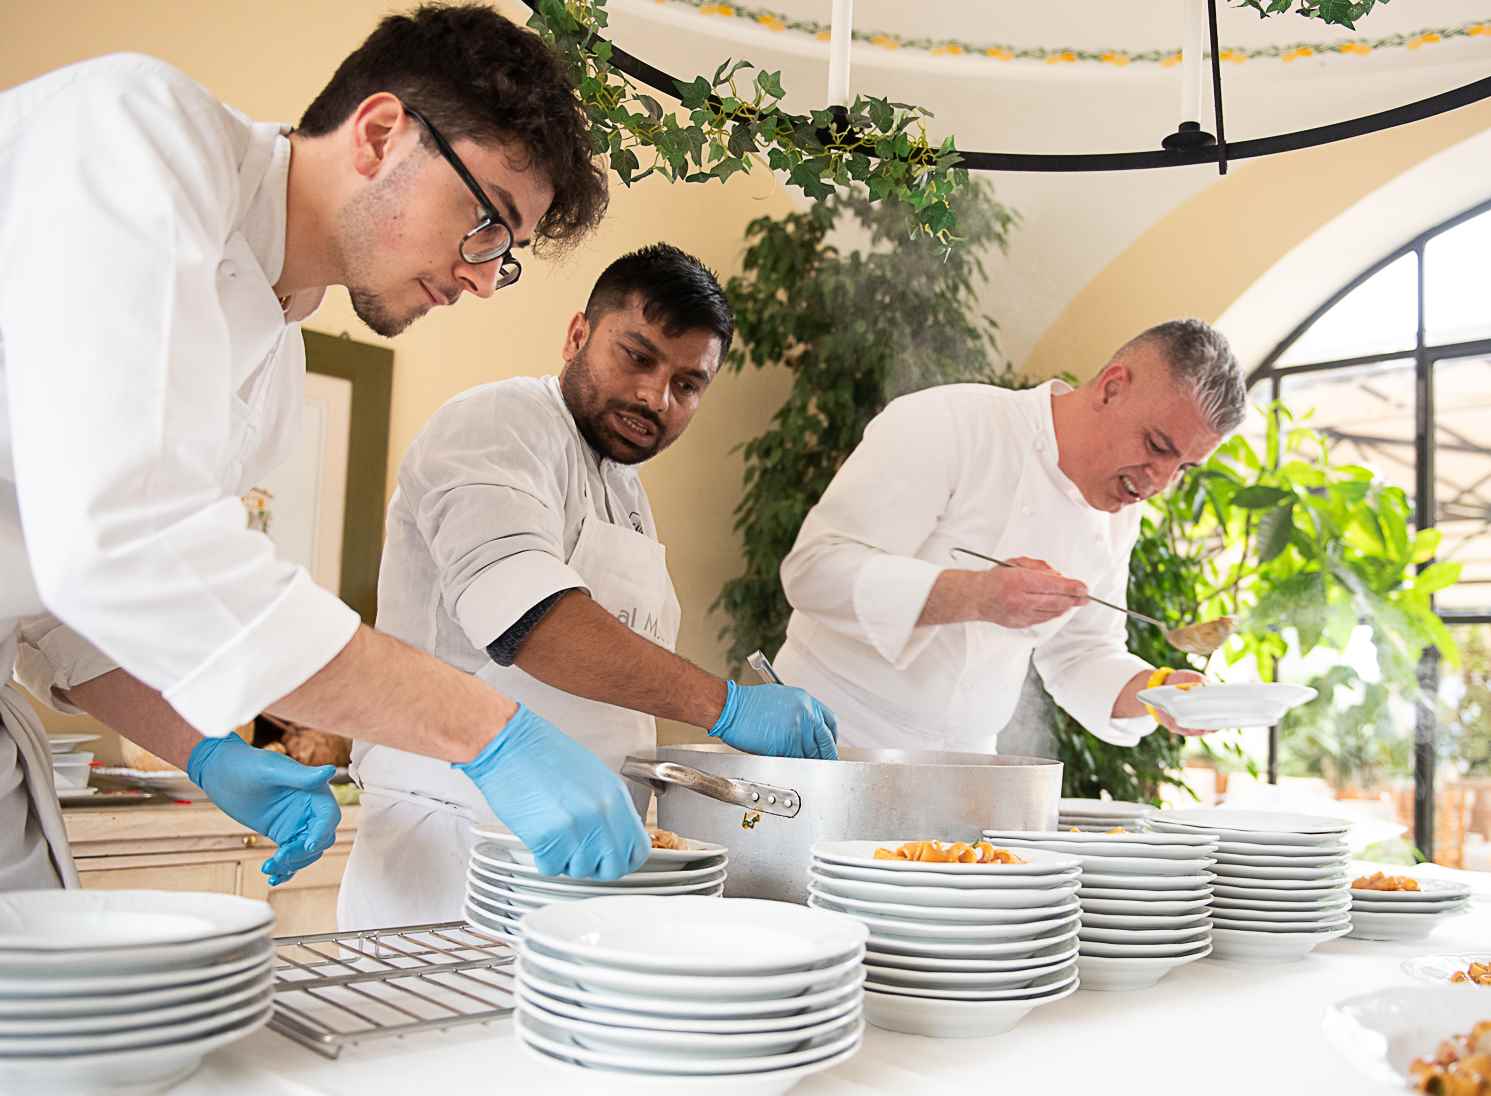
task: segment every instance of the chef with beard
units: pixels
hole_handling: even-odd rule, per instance
[[[1119,348],[1092,379],[1076,389],[1056,379],[1023,392],[972,383],[936,387],[896,399],[873,421],[806,520],[780,574],[793,613],[775,667],[782,677],[814,692],[853,730],[844,746],[994,753],[1032,660],[1051,697],[1095,737],[1129,747],[1156,727],[1136,695],[1161,675],[1126,649],[1126,617],[1087,600],[1087,594],[1125,605],[1130,557],[1147,501],[1204,460],[1243,419],[1246,393],[1238,364],[1222,335],[1198,319],[1151,327]],[[1014,564],[995,567],[955,551],[961,547]],[[1184,670],[1169,675],[1171,685],[1202,682],[1202,675]],[[1156,714],[1163,726],[1183,733],[1164,712]]]
[[[615,770],[629,753],[655,745],[655,716],[690,723],[744,752],[815,759],[836,759],[834,714],[799,688],[725,682],[673,653],[681,615],[638,466],[679,439],[698,408],[734,337],[732,314],[717,280],[699,261],[667,244],[656,244],[619,258],[604,272],[566,332],[561,376],[511,379],[476,387],[445,404],[416,439],[401,465],[380,573],[378,628],[493,685],[561,726]],[[364,789],[362,818],[339,897],[339,923],[343,929],[434,922],[460,918],[473,825],[497,822],[487,804],[444,766],[389,746],[357,742],[352,771]]]

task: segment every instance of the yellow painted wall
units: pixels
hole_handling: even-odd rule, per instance
[[[1294,247],[1357,202],[1407,170],[1455,144],[1491,128],[1491,100],[1417,123],[1331,145],[1254,161],[1194,196],[1151,227],[1075,296],[1035,346],[1022,368],[1034,376],[1049,376],[1068,370],[1083,379],[1094,375],[1115,348],[1144,328],[1171,318],[1191,315],[1214,323],[1239,296]],[[1300,317],[1338,286],[1322,284]]]
[[[427,317],[396,340],[389,484],[398,460],[430,414],[452,395],[473,385],[500,378],[557,371],[564,328],[604,266],[625,251],[662,238],[694,253],[725,277],[739,271],[745,225],[754,217],[786,213],[790,199],[771,176],[762,170],[721,185],[671,185],[651,179],[630,190],[614,185],[610,213],[598,234],[559,265],[537,259],[525,263],[523,282],[486,302],[471,298]],[[33,6],[25,18],[6,16],[0,42],[0,89],[69,63],[122,49],[151,53],[180,67],[228,102],[256,118],[294,121],[339,63],[394,5],[382,0],[305,3],[288,0],[218,0],[210,5],[173,0],[124,4],[81,0],[54,17]],[[722,647],[715,637],[720,623],[706,612],[724,581],[739,571],[739,552],[730,517],[740,491],[741,465],[730,449],[762,430],[786,391],[786,373],[754,373],[746,376],[722,375],[712,386],[690,432],[644,471],[684,613],[679,651],[712,670],[723,670]],[[337,291],[306,327],[379,343],[352,314],[344,293]],[[520,22],[526,8],[510,2],[498,7]],[[48,716],[49,724],[76,730],[78,722]],[[664,727],[668,741],[691,732],[679,727]],[[102,755],[116,757],[117,743],[105,742]]]

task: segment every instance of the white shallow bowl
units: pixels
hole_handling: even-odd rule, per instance
[[[1385,903],[1361,899],[1352,899],[1350,904],[1352,909],[1367,912],[1408,916],[1429,917],[1441,915],[1453,915],[1467,911],[1471,904],[1470,899],[1461,899],[1430,903]]]
[[[619,1009],[604,1008],[575,1002],[543,992],[530,980],[526,980],[517,988],[533,1004],[559,1016],[621,1028],[657,1031],[687,1032],[709,1035],[728,1035],[799,1030],[844,1017],[861,1009],[860,992],[846,992],[835,1001],[825,1006],[791,1014],[743,1017],[662,1016]]]
[[[1274,934],[1305,935],[1340,930],[1344,932],[1349,930],[1351,922],[1349,914],[1345,912],[1330,912],[1311,922],[1281,922],[1241,920],[1214,915],[1212,923],[1215,928],[1245,932]]]
[[[518,971],[533,968],[544,979],[568,981],[582,989],[622,991],[647,996],[675,996],[681,999],[708,1000],[724,998],[745,1001],[796,996],[834,987],[859,966],[862,952],[855,951],[839,964],[810,970],[760,976],[664,974],[626,970],[590,963],[579,963],[549,955],[530,939],[525,938],[518,945]]]
[[[820,1009],[834,1008],[858,997],[865,977],[862,966],[852,966],[838,982],[822,990],[793,997],[775,997],[752,1000],[723,999],[709,1000],[658,996],[613,990],[585,990],[566,978],[550,975],[531,966],[522,970],[523,984],[549,998],[554,998],[586,1008],[617,1011],[636,1016],[638,1023],[648,1022],[650,1018],[670,1025],[679,1019],[732,1021],[754,1021],[774,1018],[798,1018]]]
[[[1079,888],[1078,895],[1085,908],[1088,902],[1096,900],[1142,903],[1148,908],[1172,907],[1172,913],[1177,903],[1189,908],[1205,904],[1212,899],[1212,889],[1209,881],[1201,880],[1191,889],[1177,890],[1107,886],[1084,886]]]
[[[142,1048],[166,1041],[184,1040],[207,1035],[224,1027],[245,1022],[271,1007],[273,994],[268,982],[263,982],[247,999],[237,999],[235,1004],[218,1008],[198,1009],[188,1019],[171,1021],[161,1027],[143,1027],[91,1032],[0,1037],[0,1061],[21,1059],[33,1055],[84,1055]]]
[[[808,886],[808,892],[857,917],[861,914],[922,922],[948,922],[966,925],[1017,925],[1021,922],[1037,922],[1055,917],[1064,917],[1078,908],[1077,887],[1047,892],[1052,898],[1046,904],[1011,908],[981,907],[966,907],[962,905],[909,905],[898,902],[873,902],[860,898],[848,898],[835,892],[829,884],[814,880]]]
[[[175,1038],[181,1025],[251,1003],[267,994],[273,982],[272,967],[266,963],[263,967],[252,969],[229,984],[217,983],[210,995],[183,1002],[150,1008],[126,1009],[105,1013],[0,1018],[0,1037],[34,1040],[37,1052],[45,1052],[49,1043],[65,1039],[68,1052],[81,1052],[90,1049],[77,1041],[79,1037],[117,1033],[135,1033],[136,1038],[126,1041],[133,1044],[158,1041],[163,1030]],[[30,1051],[31,1043],[13,1045],[10,1049]],[[149,1037],[139,1038],[140,1033],[149,1033]],[[92,1049],[110,1049],[103,1045]]]
[[[862,1042],[864,1021],[857,1018],[843,1033],[808,1048],[787,1053],[726,1058],[692,1055],[685,1056],[656,1051],[595,1050],[580,1045],[573,1033],[547,1022],[546,1018],[537,1015],[520,1001],[514,1015],[514,1031],[519,1040],[594,1068],[638,1073],[683,1075],[748,1074],[803,1065],[838,1054]]]
[[[968,1038],[1001,1034],[1011,1029],[1035,1008],[1055,1003],[1071,995],[1079,986],[1075,979],[1048,995],[1020,1000],[971,1001],[914,996],[890,992],[867,990],[865,994],[865,1016],[869,1023],[883,1029],[938,1038]]]
[[[931,887],[877,883],[841,878],[813,871],[809,876],[810,885],[832,896],[863,901],[970,910],[982,909],[1001,910],[1047,907],[1064,903],[1077,890],[1077,876],[1060,885],[1042,889],[998,888],[979,889]]]
[[[1185,900],[1119,899],[1093,896],[1107,892],[1094,891],[1086,896],[1079,895],[1085,920],[1091,914],[1141,916],[1194,916],[1204,914],[1213,900],[1204,895]],[[1139,892],[1147,895],[1154,892]]]
[[[1110,957],[1086,954],[1079,956],[1078,965],[1082,989],[1096,991],[1128,991],[1144,989],[1154,985],[1177,967],[1205,958],[1212,950],[1209,942],[1204,948],[1183,955],[1167,957]]]
[[[1216,906],[1212,911],[1215,918],[1234,921],[1291,924],[1338,920],[1347,915],[1348,906],[1335,904],[1296,910],[1258,909]]]
[[[1417,892],[1405,891],[1382,891],[1351,888],[1353,898],[1375,901],[1409,904],[1426,902],[1430,903],[1469,898],[1472,890],[1468,885],[1455,881],[1427,878],[1418,880],[1421,889]]]
[[[193,1074],[208,1053],[246,1038],[269,1021],[273,1010],[269,1006],[245,1019],[232,1022],[198,1036],[166,1040],[147,1046],[101,1052],[0,1059],[0,1093],[44,1093],[48,1096],[96,1096],[101,1092],[125,1091],[142,1093],[162,1091]]]
[[[1072,866],[1063,871],[1040,875],[981,875],[942,873],[904,869],[883,869],[830,862],[814,858],[810,871],[815,876],[896,886],[934,887],[955,893],[967,890],[1045,889],[1066,887],[1078,880],[1081,872],[1080,863],[1073,859]]]
[[[1195,938],[1207,936],[1211,929],[1211,921],[1204,921],[1198,924],[1182,928],[1166,928],[1149,930],[1137,929],[1090,927],[1084,924],[1079,933],[1079,940],[1085,945],[1090,942],[1121,944],[1153,944],[1184,943]]]
[[[1488,1016],[1488,999],[1458,987],[1395,986],[1337,1001],[1326,1010],[1323,1025],[1326,1038],[1341,1055],[1364,1076],[1382,1085],[1392,1086],[1407,1092],[1407,1068],[1416,1057],[1431,1058],[1442,1041],[1465,1032]]]
[[[88,742],[95,741],[101,736],[92,734],[72,734],[68,735],[51,735],[48,740],[50,752],[55,755],[64,754],[75,751],[77,747]]]
[[[547,879],[534,879],[513,876],[473,863],[467,874],[490,884],[506,888],[517,894],[535,899],[563,897],[574,899],[598,897],[607,895],[656,896],[695,893],[702,886],[714,886],[722,884],[726,880],[727,869],[722,866],[696,878],[689,872],[670,873],[680,882],[619,887],[612,885],[552,882]]]
[[[1330,865],[1318,867],[1270,867],[1243,865],[1219,865],[1214,869],[1217,883],[1229,884],[1241,880],[1249,880],[1273,882],[1283,880],[1308,882],[1316,886],[1338,886],[1349,890],[1349,874],[1339,865]]]
[[[1289,710],[1307,702],[1317,695],[1312,687],[1282,683],[1247,683],[1243,684],[1213,685],[1196,689],[1185,689],[1175,686],[1160,686],[1143,689],[1137,694],[1140,701],[1163,710],[1182,726],[1199,730],[1216,730],[1243,727],[1265,727],[1277,724]]]
[[[712,899],[688,895],[672,897],[602,897],[579,903],[552,905],[526,915],[525,930],[529,941],[572,960],[633,970],[672,974],[769,974],[830,966],[862,951],[869,932],[853,918],[807,909],[796,904],[744,898]]]
[[[519,1037],[520,1050],[531,1059],[542,1064],[552,1080],[544,1091],[562,1092],[569,1096],[650,1096],[656,1093],[680,1094],[684,1096],[782,1096],[806,1078],[848,1061],[860,1050],[858,1042],[840,1052],[800,1066],[740,1074],[725,1074],[714,1076],[667,1076],[648,1072],[632,1073],[589,1067],[557,1053],[552,1053]]]
[[[1388,913],[1371,913],[1353,910],[1350,915],[1351,930],[1349,934],[1351,938],[1381,941],[1409,941],[1426,939],[1443,921],[1443,917],[1430,917]]]
[[[843,1014],[800,1028],[759,1032],[713,1033],[684,1032],[671,1028],[618,1027],[550,1010],[538,995],[525,991],[520,982],[515,991],[518,1007],[527,1015],[572,1038],[577,1046],[603,1052],[656,1054],[685,1059],[717,1059],[727,1066],[732,1059],[780,1055],[807,1049],[817,1040],[833,1040],[860,1026],[862,1019],[862,1005]]]
[[[158,945],[177,945],[217,939],[272,926],[275,915],[266,902],[229,895],[138,890],[112,891],[52,890],[0,893],[0,966],[9,972],[14,953],[55,952],[72,958],[115,950],[132,953]]]
[[[1256,898],[1265,900],[1294,902],[1342,896],[1348,893],[1347,888],[1338,882],[1322,885],[1314,881],[1282,880],[1230,879],[1225,881],[1219,879],[1212,885],[1216,897],[1228,897],[1246,900]]]
[[[1100,799],[1066,797],[1059,800],[1058,808],[1059,814],[1089,817],[1105,819],[1112,818],[1147,818],[1160,812],[1151,804],[1137,802]]]
[[[896,954],[932,956],[942,958],[1008,959],[1037,955],[1054,945],[1075,942],[1079,928],[1075,921],[1069,927],[1031,940],[973,943],[900,936],[888,933],[871,932],[866,948]]]
[[[271,939],[266,934],[222,957],[197,965],[123,973],[47,976],[11,975],[0,966],[0,1014],[19,1015],[60,1014],[87,1010],[100,1001],[122,1000],[122,995],[181,993],[184,1000],[193,995],[200,984],[260,965],[273,956]],[[162,1000],[152,997],[154,1004]]]
[[[1250,962],[1285,962],[1299,960],[1320,945],[1349,933],[1349,925],[1332,931],[1313,933],[1272,933],[1215,928],[1213,932],[1213,948],[1212,959],[1227,959]]]
[[[56,995],[55,986],[76,976],[122,976],[138,974],[156,976],[173,969],[191,973],[269,942],[273,928],[273,921],[260,928],[230,935],[175,944],[153,944],[130,948],[88,948],[70,952],[49,950],[28,953],[12,950],[0,951],[0,982],[9,982],[12,978],[33,980],[35,986],[18,994],[33,993]]]
[[[570,877],[545,875],[534,868],[511,859],[508,850],[491,842],[481,842],[472,850],[471,863],[479,866],[485,874],[496,875],[533,885],[583,886],[594,890],[627,893],[638,887],[673,886],[700,879],[719,873],[727,867],[725,858],[705,860],[700,867],[680,865],[671,870],[634,872],[614,880],[589,880]]]
[[[1470,983],[1452,983],[1448,980],[1454,973],[1466,971],[1472,963],[1491,964],[1491,953],[1459,953],[1421,956],[1406,960],[1401,965],[1401,969],[1415,980],[1462,990],[1484,990],[1490,988]]]
[[[1271,867],[1308,867],[1315,868],[1343,866],[1350,861],[1350,854],[1346,852],[1332,852],[1313,855],[1298,855],[1267,856],[1235,854],[1227,854],[1218,852],[1217,857],[1218,871],[1222,872],[1235,865]]]
[[[1050,831],[1012,831],[984,830],[985,839],[997,844],[1004,841],[1020,841],[1027,844],[1094,845],[1100,850],[1113,845],[1140,845],[1170,849],[1193,848],[1216,844],[1216,839],[1209,835],[1161,834],[1145,831],[1130,831],[1120,834],[1095,834],[1085,831],[1073,833],[1069,829]]]
[[[1074,936],[1070,941],[1053,945],[1028,955],[1005,959],[946,958],[933,956],[910,955],[874,950],[866,950],[865,964],[916,971],[966,973],[1023,971],[1069,960],[1078,953],[1078,945]]]
[[[256,980],[272,969],[274,958],[272,950],[266,947],[255,955],[205,970],[224,969],[227,973],[203,975],[202,979],[185,984],[133,991],[109,992],[53,997],[8,997],[0,994],[0,1033],[16,1033],[7,1026],[14,1022],[27,1025],[43,1022],[60,1021],[75,1024],[78,1031],[115,1025],[128,1026],[135,1017],[155,1010],[210,1000]]]
[[[636,871],[644,873],[667,872],[702,866],[706,860],[725,858],[728,851],[726,846],[682,837],[687,847],[681,850],[653,849],[646,860]],[[478,838],[504,849],[514,861],[530,868],[535,867],[535,856],[516,835],[499,829],[478,826],[473,828],[473,834]]]
[[[1068,871],[1081,866],[1076,857],[1038,850],[1018,853],[1026,863],[1013,864],[941,863],[879,859],[874,858],[875,850],[882,848],[893,849],[916,839],[890,841],[819,841],[812,848],[813,857],[826,863],[899,872],[913,872],[962,877],[992,877],[1045,876]]]
[[[1155,824],[1199,828],[1216,833],[1231,833],[1252,835],[1228,839],[1313,844],[1316,839],[1335,840],[1350,829],[1350,821],[1340,818],[1293,812],[1248,810],[1224,808],[1187,808],[1164,811],[1151,821]]]
[[[1077,979],[1076,962],[1072,961],[1062,965],[1059,970],[1042,976],[1028,986],[986,989],[946,986],[915,986],[902,983],[894,984],[879,983],[872,977],[866,979],[865,992],[891,992],[903,995],[956,1000],[1013,1000],[1043,997],[1059,991]]]
[[[1079,955],[1115,958],[1171,958],[1193,955],[1209,945],[1211,935],[1207,934],[1171,943],[1122,943],[1088,940],[1081,941]]]
[[[1082,928],[1150,930],[1191,928],[1208,922],[1209,914],[1204,908],[1193,913],[1169,916],[1157,915],[1106,914],[1091,910],[1084,903],[1082,915]]]
[[[1196,876],[1208,870],[1215,861],[1208,857],[1194,856],[1195,848],[1185,850],[1192,855],[1181,858],[1173,858],[1166,856],[1118,856],[1115,850],[1091,854],[1074,850],[1070,854],[1078,859],[1085,878],[1091,872],[1111,875],[1172,876]],[[1037,851],[1049,851],[1036,846],[1009,843],[1007,847],[1021,855]]]
[[[1219,894],[1212,899],[1211,907],[1215,912],[1232,909],[1262,911],[1297,912],[1348,909],[1351,905],[1351,899],[1345,894],[1332,893],[1327,896],[1296,900],[1272,900],[1249,898],[1236,898]]]
[[[1083,872],[1079,893],[1093,889],[1141,891],[1151,892],[1162,891],[1203,892],[1213,884],[1215,876],[1209,871],[1198,874],[1176,875],[1163,874],[1159,875],[1112,873],[1093,870]],[[1156,895],[1156,897],[1171,897],[1166,895]]]
[[[1312,836],[1300,838],[1301,843],[1292,843],[1268,841],[1220,839],[1217,844],[1217,855],[1228,854],[1270,856],[1315,856],[1335,854],[1349,851],[1349,845],[1343,835]]]
[[[1081,908],[1075,898],[1065,908],[1039,920],[1007,924],[974,925],[940,922],[931,922],[855,913],[854,917],[874,932],[892,934],[921,939],[963,943],[991,943],[1026,941],[1075,926]],[[827,899],[810,894],[807,904],[810,909],[824,910],[847,915],[848,911]]]
[[[961,992],[1026,988],[1040,980],[1070,969],[1075,955],[1040,966],[1018,971],[988,972],[913,970],[898,966],[886,966],[866,961],[867,985],[872,983],[882,988],[900,987],[947,989]]]

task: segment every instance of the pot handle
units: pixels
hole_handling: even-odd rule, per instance
[[[672,786],[722,802],[761,812],[789,818],[797,816],[801,807],[801,797],[795,790],[724,777],[676,763],[628,756],[621,767],[621,776],[636,782],[650,785],[661,797]]]

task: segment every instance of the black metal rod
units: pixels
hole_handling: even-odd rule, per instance
[[[1244,141],[1227,146],[1220,143],[1192,149],[1160,150],[1126,153],[1072,154],[1024,154],[953,150],[960,158],[959,165],[972,171],[1085,172],[1138,170],[1216,163],[1296,151],[1364,135],[1421,120],[1486,99],[1491,99],[1491,77],[1485,77],[1449,91],[1370,115],[1313,128]],[[658,92],[678,99],[681,80],[611,44],[613,50],[611,66]],[[537,14],[540,0],[522,0],[524,4]],[[597,43],[608,41],[597,34],[591,39]]]
[[[1216,0],[1208,0],[1208,8],[1211,54],[1211,65],[1214,99],[1214,108],[1216,128],[1216,148],[1218,155],[1219,174],[1226,175],[1228,168],[1228,150],[1225,136],[1220,53]]]

